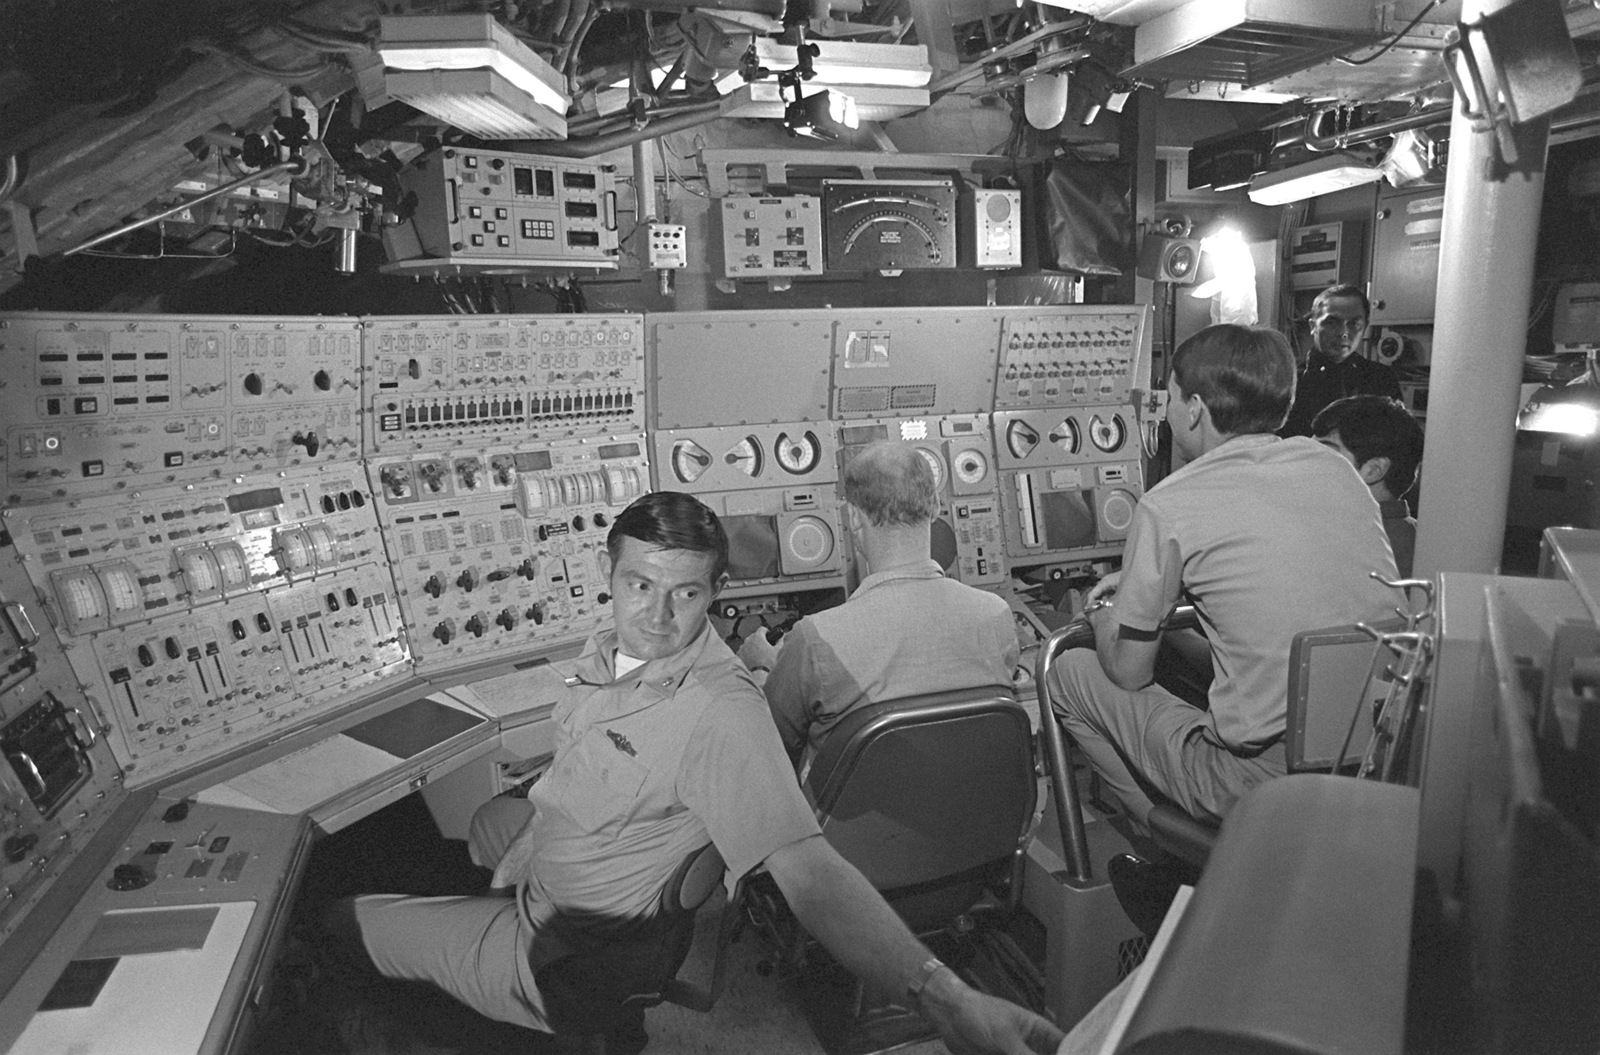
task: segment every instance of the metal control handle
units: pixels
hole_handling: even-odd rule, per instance
[[[1063,856],[1069,876],[1075,883],[1088,884],[1093,878],[1081,801],[1072,774],[1068,747],[1051,702],[1051,674],[1058,656],[1069,649],[1095,646],[1094,632],[1087,619],[1079,617],[1055,631],[1042,646],[1036,661],[1035,683],[1040,715],[1040,729],[1049,766]],[[1198,614],[1193,605],[1178,605],[1163,623],[1163,630],[1192,629],[1199,626]]]
[[[15,601],[8,601],[0,605],[6,615],[8,621],[19,639],[19,645],[24,649],[30,649],[40,641],[40,635],[33,625],[23,604]]]

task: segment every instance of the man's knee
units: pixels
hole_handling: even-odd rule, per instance
[[[1085,702],[1089,699],[1096,681],[1105,679],[1097,654],[1093,649],[1073,649],[1061,654],[1052,668],[1050,690],[1052,707],[1060,717],[1079,717],[1083,714]]]

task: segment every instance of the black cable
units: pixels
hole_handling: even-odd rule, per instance
[[[1380,50],[1362,59],[1357,60],[1349,59],[1343,56],[1335,56],[1336,60],[1344,65],[1355,66],[1365,65],[1381,57],[1394,47],[1401,39],[1421,22],[1422,18],[1440,4],[1444,0],[1432,0],[1398,33],[1393,36]]]

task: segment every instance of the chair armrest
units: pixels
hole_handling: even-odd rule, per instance
[[[1234,806],[1189,905],[1118,1050],[1125,1053],[1254,1051],[1308,1053],[1361,1052],[1371,1055],[1398,1055],[1402,1050],[1420,794],[1412,787],[1309,774],[1285,776],[1256,787]]]

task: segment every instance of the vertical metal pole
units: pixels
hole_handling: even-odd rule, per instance
[[[1441,240],[1429,397],[1414,574],[1428,577],[1443,571],[1496,572],[1501,553],[1521,382],[1549,134],[1548,118],[1529,122],[1516,129],[1519,162],[1513,170],[1502,164],[1493,131],[1476,131],[1457,103],[1452,121]],[[1493,0],[1465,0],[1461,20],[1471,24],[1487,10],[1504,5]]]

